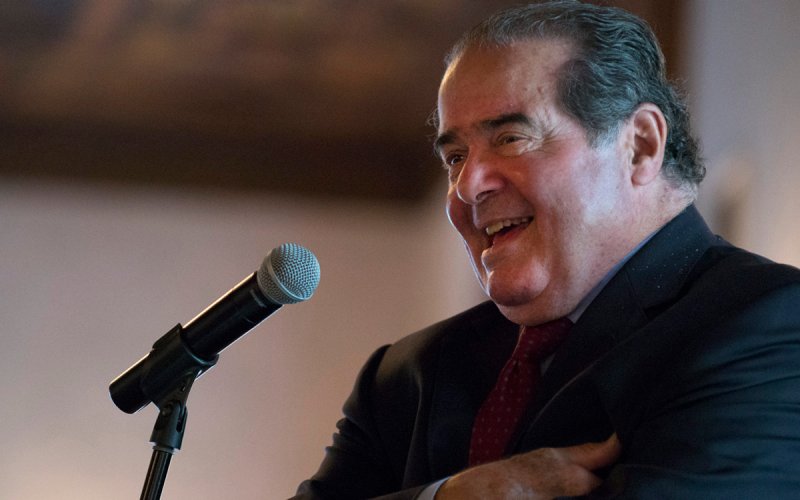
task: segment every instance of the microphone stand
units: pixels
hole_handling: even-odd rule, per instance
[[[159,500],[162,492],[172,455],[181,447],[188,415],[186,404],[189,392],[194,381],[202,370],[198,368],[192,371],[179,381],[174,390],[167,394],[161,402],[156,402],[159,412],[149,441],[153,444],[153,451],[147,473],[140,500]]]

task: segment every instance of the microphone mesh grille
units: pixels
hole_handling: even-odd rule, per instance
[[[312,252],[302,246],[292,243],[285,243],[271,251],[265,258],[257,275],[259,287],[266,297],[275,303],[284,305],[305,301],[312,296],[320,280],[320,269],[318,261]]]

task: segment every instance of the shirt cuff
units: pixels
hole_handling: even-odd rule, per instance
[[[437,492],[440,487],[449,478],[445,478],[430,485],[423,490],[416,498],[416,500],[433,500]]]

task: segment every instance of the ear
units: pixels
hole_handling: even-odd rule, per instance
[[[629,147],[631,148],[631,180],[634,185],[647,185],[658,177],[663,163],[667,131],[666,119],[660,109],[652,103],[643,103],[637,107],[628,122],[630,137]]]

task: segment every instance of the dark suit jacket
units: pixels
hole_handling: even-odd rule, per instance
[[[624,447],[621,461],[610,470],[604,494],[620,498],[730,499],[739,498],[800,498],[800,272],[733,247],[713,235],[692,206],[664,227],[623,266],[584,312],[541,380],[536,398],[510,452],[603,440],[616,431]],[[485,303],[378,350],[364,366],[318,473],[300,486],[297,498],[351,499],[383,496],[412,499],[424,485],[462,470],[466,465],[473,418],[515,344],[518,328],[501,316],[493,304]]]

